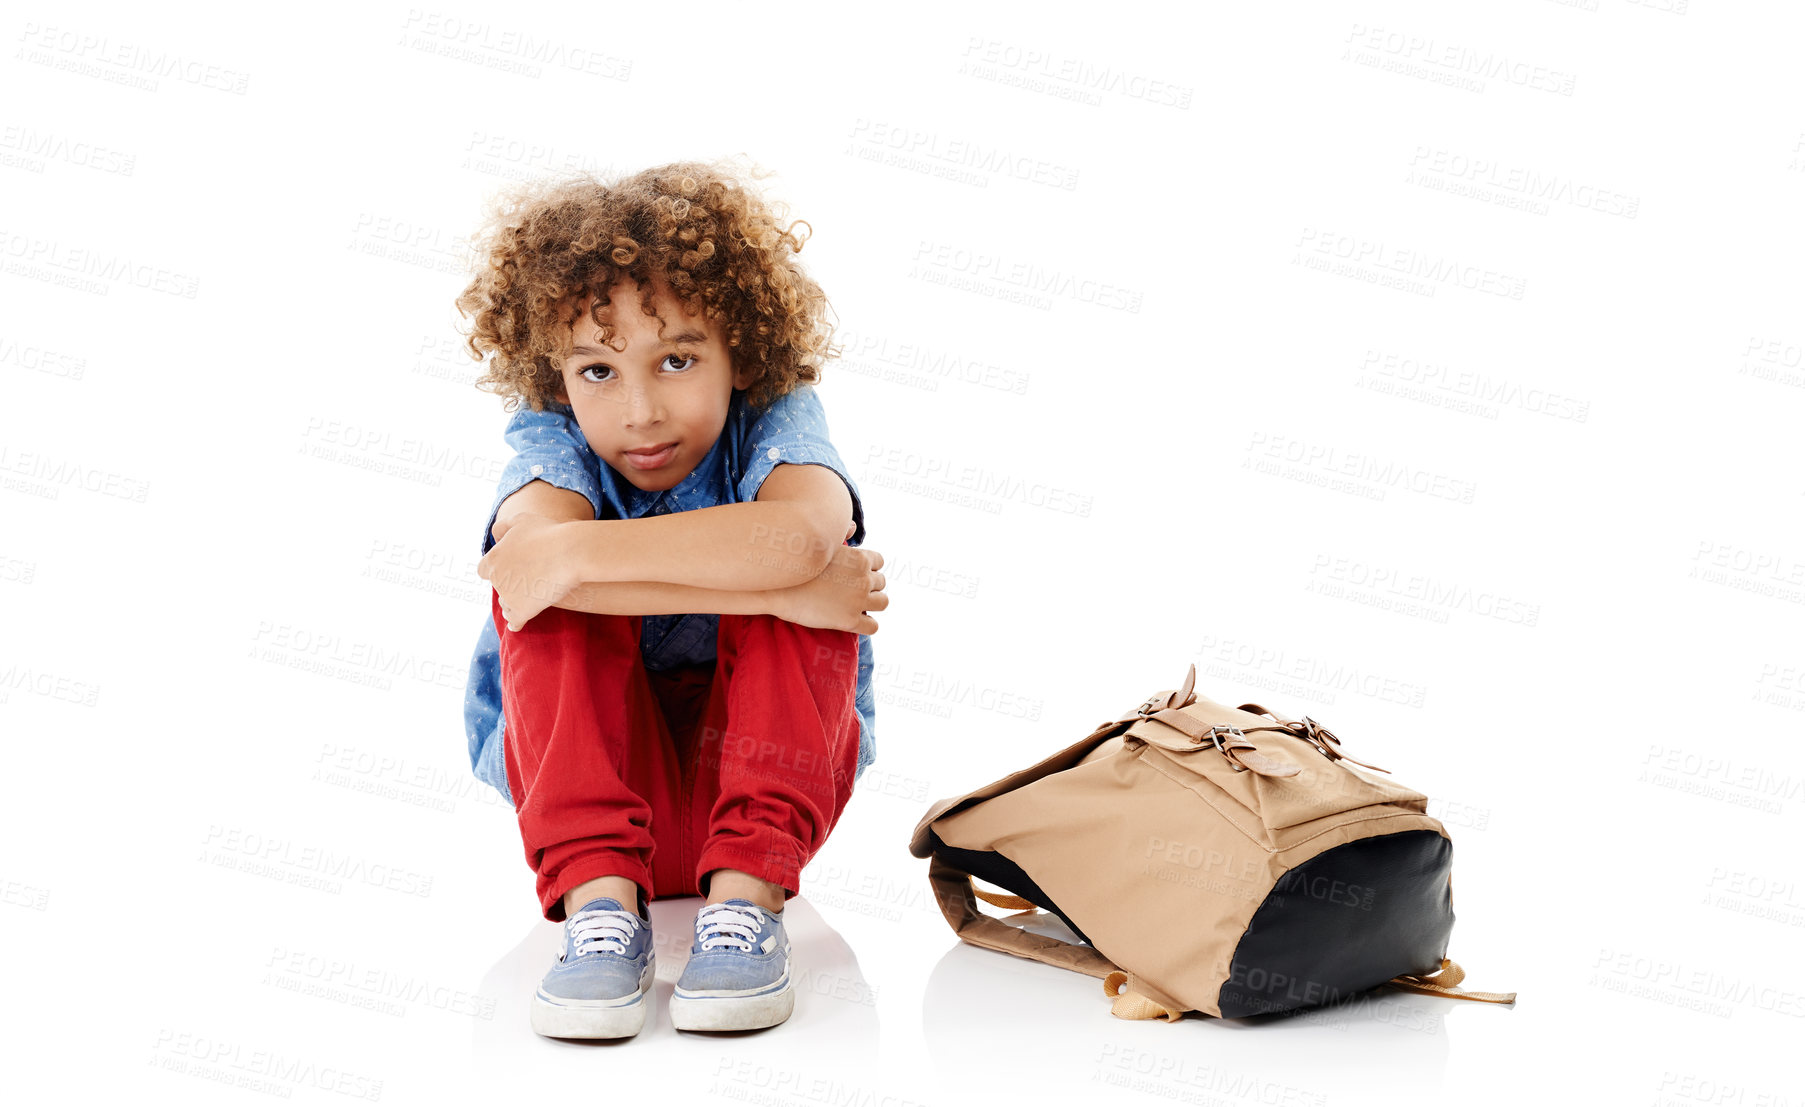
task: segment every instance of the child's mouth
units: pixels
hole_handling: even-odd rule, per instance
[[[636,470],[648,470],[660,467],[668,463],[674,457],[677,447],[677,443],[672,443],[654,452],[645,452],[623,451],[623,456]]]

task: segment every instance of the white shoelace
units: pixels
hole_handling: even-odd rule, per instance
[[[696,929],[702,951],[734,945],[747,953],[753,949],[752,939],[757,933],[762,923],[760,916],[754,911],[723,902],[704,906],[699,912],[696,921]]]
[[[569,917],[572,934],[572,949],[576,955],[598,952],[624,953],[636,927],[643,924],[636,912],[624,910],[598,909],[579,912]]]

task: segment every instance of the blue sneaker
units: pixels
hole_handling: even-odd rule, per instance
[[[700,908],[695,921],[696,936],[685,968],[669,1003],[672,1025],[680,1030],[742,1030],[768,1027],[785,1021],[793,1011],[795,997],[790,970],[790,945],[781,914],[774,914],[744,898],[736,897]]]
[[[611,897],[594,898],[564,921],[565,950],[544,977],[531,1003],[532,1029],[543,1036],[563,1038],[615,1038],[636,1035],[644,1024],[656,975],[652,933],[649,921]]]

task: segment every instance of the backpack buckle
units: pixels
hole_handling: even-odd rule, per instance
[[[1167,692],[1154,694],[1140,704],[1135,710],[1135,714],[1142,717],[1147,717],[1166,709],[1170,706],[1171,693]]]
[[[1302,737],[1313,745],[1330,761],[1345,760],[1357,765],[1380,772],[1390,773],[1388,770],[1354,759],[1342,752],[1340,741],[1334,733],[1306,715],[1302,717],[1298,724],[1303,732]]]
[[[1246,771],[1246,767],[1232,751],[1240,749],[1252,749],[1252,744],[1247,739],[1244,731],[1237,727],[1228,725],[1212,725],[1203,740],[1222,753],[1235,772]]]
[[[1300,720],[1306,739],[1316,745],[1326,754],[1339,750],[1340,742],[1337,736],[1327,728],[1316,722],[1312,717],[1305,715]]]

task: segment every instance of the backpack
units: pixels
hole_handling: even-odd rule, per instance
[[[1461,967],[1445,957],[1452,925],[1451,840],[1443,824],[1426,813],[1427,798],[1342,753],[1338,737],[1307,716],[1293,721],[1252,703],[1230,708],[1194,694],[1195,664],[1178,690],[1157,692],[1136,708],[1038,763],[967,794],[933,803],[914,830],[909,852],[929,861],[928,878],[948,923],[964,942],[1102,978],[1115,1017],[1177,1021],[1188,1011],[1231,1018],[1332,1004],[1383,985],[1425,994],[1510,1004],[1516,993],[1463,992]],[[1031,921],[1038,909],[1054,913],[1085,945],[1038,933],[980,911],[977,900],[1023,912],[1011,920]],[[1003,895],[974,888],[973,876],[1016,894]]]

